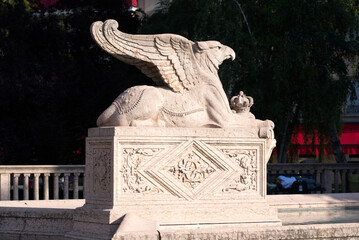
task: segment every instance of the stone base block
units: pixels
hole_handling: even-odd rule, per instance
[[[275,208],[270,207],[266,201],[266,165],[275,144],[275,139],[249,138],[244,129],[209,129],[138,127],[109,127],[90,129],[87,140],[86,157],[86,203],[84,207],[78,210],[75,219],[75,232],[84,227],[95,234],[100,232],[108,236],[113,235],[121,224],[121,218],[127,214],[133,214],[144,220],[157,222],[157,229],[200,228],[206,228],[212,226],[237,226],[280,225]]]

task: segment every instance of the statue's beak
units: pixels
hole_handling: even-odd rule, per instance
[[[224,53],[226,57],[226,59],[231,58],[232,61],[235,59],[236,55],[233,49],[227,46],[226,47],[225,51]]]
[[[235,58],[236,56],[234,50],[233,52],[233,49],[230,55],[232,61],[236,59]]]
[[[232,48],[225,46],[225,51],[223,51],[222,56],[223,56],[223,60],[221,61],[219,65],[225,60],[231,58],[232,60],[232,62],[235,58],[236,57],[235,54],[234,50]]]

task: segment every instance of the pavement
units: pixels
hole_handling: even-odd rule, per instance
[[[359,193],[333,193],[329,194],[299,194],[277,195],[267,195],[267,200],[270,206],[275,207],[279,209],[288,208],[317,208],[338,207],[342,207],[359,206]]]

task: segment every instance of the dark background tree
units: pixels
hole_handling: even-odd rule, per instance
[[[302,123],[306,132],[318,135],[324,143],[329,135],[328,126],[340,128],[339,121],[342,106],[349,96],[355,97],[355,81],[346,75],[347,68],[345,60],[350,60],[358,54],[357,25],[358,1],[354,0],[295,0],[291,1],[285,0],[210,0],[174,0],[172,4],[165,4],[160,12],[145,20],[142,31],[146,33],[178,33],[192,40],[218,40],[234,49],[238,58],[233,62],[226,61],[219,71],[229,98],[241,90],[256,99],[252,110],[258,119],[272,119],[276,123],[277,151],[281,161],[286,161],[291,136],[297,125]],[[120,30],[130,33],[136,33],[141,22],[135,13],[128,12],[122,0],[86,1],[59,0],[51,6],[44,0],[36,2],[16,0],[12,1],[0,0],[0,164],[53,164],[84,163],[84,138],[89,127],[95,127],[96,118],[122,91],[133,85],[154,84],[135,68],[115,60],[95,45],[90,36],[89,29],[92,22],[112,18],[118,21]]]
[[[136,32],[140,22],[136,15],[129,13],[121,0],[90,1],[60,1],[46,9],[43,5],[24,1],[1,1],[0,3],[0,160],[0,164],[55,164],[84,163],[84,145],[87,128],[96,126],[96,119],[105,108],[116,98],[118,94],[134,84],[152,84],[137,69],[122,63],[112,58],[98,47],[92,41],[89,30],[92,22],[111,18],[118,19],[121,29],[130,33]]]
[[[182,0],[174,0],[170,7],[149,18],[143,28],[143,32],[168,32],[181,34],[193,40],[203,40],[216,39],[227,45],[231,46],[236,52],[238,57],[234,63],[225,62],[220,73],[229,97],[243,89],[247,95],[254,97],[255,103],[252,109],[258,119],[272,119],[276,125],[275,131],[278,142],[277,147],[279,162],[286,162],[291,137],[295,131],[295,127],[302,123],[309,140],[317,137],[325,144],[331,136],[338,140],[337,131],[328,131],[334,127],[340,128],[340,117],[343,105],[348,97],[355,99],[355,88],[356,80],[347,76],[347,69],[346,60],[351,61],[358,53],[357,29],[358,15],[358,1],[352,0],[332,0],[328,1],[316,0],[311,1],[299,0],[288,1],[284,0],[241,0],[216,0],[212,1],[200,0],[196,1]],[[341,150],[340,141],[335,148]]]

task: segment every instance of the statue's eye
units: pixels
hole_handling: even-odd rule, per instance
[[[221,46],[218,46],[218,50],[222,49],[221,48]]]

